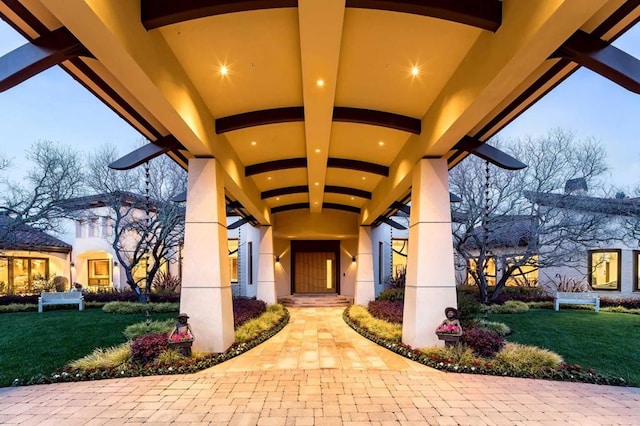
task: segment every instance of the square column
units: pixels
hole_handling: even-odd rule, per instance
[[[226,217],[222,169],[215,159],[189,159],[189,165],[184,248],[183,253],[184,261],[180,303],[180,311],[187,313],[190,317],[189,322],[195,335],[194,349],[198,351],[213,352],[223,352],[235,341],[233,321],[232,295],[228,264]]]
[[[359,231],[355,289],[354,304],[367,306],[369,302],[375,299],[373,255],[372,251],[371,226],[360,226]]]
[[[443,159],[422,159],[413,171],[409,240],[403,322],[403,342],[415,348],[429,346],[442,345],[435,334],[435,329],[445,317],[444,311],[447,306],[457,307],[457,301],[454,271],[454,264],[447,162]]]
[[[262,300],[268,304],[274,304],[277,302],[275,287],[274,256],[273,251],[273,232],[271,226],[262,226],[260,229],[260,238],[258,262],[257,299]]]

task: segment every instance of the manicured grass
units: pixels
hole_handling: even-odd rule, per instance
[[[593,311],[564,309],[558,312],[544,309],[535,309],[523,314],[512,314],[490,315],[489,320],[506,323],[514,333],[507,337],[508,341],[537,346],[551,350],[561,355],[568,364],[577,364],[586,369],[593,368],[599,373],[621,377],[634,386],[640,386],[640,316],[636,315],[601,312],[597,314]]]
[[[117,314],[105,313],[99,309],[88,309],[83,311],[73,310],[61,310],[45,311],[42,315],[35,312],[1,314],[2,330],[0,334],[0,387],[10,385],[15,378],[28,379],[38,374],[48,374],[72,361],[88,354],[97,347],[110,347],[127,341],[123,333],[126,326],[145,320],[145,314]],[[175,317],[175,313],[152,314],[152,320],[162,320]]]

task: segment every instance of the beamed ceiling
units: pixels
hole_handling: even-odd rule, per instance
[[[30,41],[20,66],[20,53],[13,52],[3,59],[11,68],[0,72],[2,91],[57,63],[154,143],[120,160],[116,166],[128,167],[165,152],[186,168],[192,157],[215,157],[224,170],[227,198],[258,223],[269,224],[277,212],[303,208],[315,214],[332,208],[357,213],[362,224],[376,223],[410,198],[411,170],[421,158],[446,158],[451,168],[471,152],[512,169],[520,164],[483,143],[582,64],[636,92],[640,84],[638,62],[609,44],[640,19],[640,1],[608,0],[427,0],[423,1],[341,0],[184,1],[164,0],[4,0],[0,2],[0,15]]]

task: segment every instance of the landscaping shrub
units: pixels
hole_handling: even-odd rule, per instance
[[[496,332],[479,328],[473,328],[464,331],[461,341],[472,349],[475,354],[479,356],[488,358],[493,356],[502,349],[505,344],[505,339]]]
[[[258,317],[266,311],[266,304],[264,301],[260,300],[245,298],[234,298],[233,301],[234,327],[238,327],[250,320]]]
[[[101,348],[97,348],[93,352],[86,356],[70,363],[70,366],[74,368],[85,369],[92,369],[104,367],[113,367],[125,364],[131,361],[132,356],[130,344],[128,342],[123,344],[105,349]]]
[[[38,307],[37,304],[17,303],[11,303],[13,304],[0,305],[0,313],[11,313],[20,312],[37,311]]]
[[[486,311],[490,314],[518,314],[527,312],[529,310],[529,306],[525,302],[513,300],[509,300],[502,305],[490,305],[486,307]]]
[[[387,301],[403,301],[404,299],[405,292],[404,288],[391,288],[381,291],[378,297],[378,300]]]
[[[554,309],[554,302],[552,301],[538,301],[534,302],[526,302],[529,307],[529,309]]]
[[[453,345],[446,347],[438,347],[434,346],[420,349],[420,352],[432,359],[445,359],[449,364],[468,365],[472,365],[481,361],[473,352],[472,349],[464,345]]]
[[[185,360],[187,357],[173,349],[167,349],[159,354],[155,361],[156,364],[171,364]]]
[[[180,289],[181,282],[180,277],[161,271],[156,274],[153,281],[152,286],[155,294],[162,295],[173,294],[177,293]]]
[[[143,335],[148,334],[166,333],[167,334],[171,332],[177,320],[171,319],[163,321],[153,321],[147,326],[145,322],[136,323],[126,327],[123,333],[127,339],[132,340]]]
[[[124,302],[137,302],[137,296],[131,290],[126,292],[103,292],[99,293],[87,292],[84,293],[85,302],[91,302],[106,303],[119,301]]]
[[[471,294],[464,292],[457,292],[457,300],[459,319],[463,329],[471,328],[475,325],[482,310],[482,306]]]
[[[178,312],[179,308],[179,303],[151,303],[145,304],[137,302],[109,302],[104,305],[102,309],[104,313],[132,314],[146,313],[148,309],[150,313],[161,313]]]
[[[258,317],[249,320],[236,329],[235,334],[235,341],[238,343],[243,343],[255,339],[257,336],[271,328],[275,324],[280,322],[284,317],[287,314],[282,305],[276,304],[268,307],[267,311]]]
[[[502,336],[505,336],[511,334],[511,330],[506,324],[499,322],[488,321],[484,320],[480,320],[478,323],[478,327],[484,329],[493,331],[497,333]]]
[[[534,374],[545,368],[555,368],[561,365],[563,361],[561,356],[551,351],[534,346],[523,345],[515,343],[506,343],[503,349],[498,352],[495,356],[495,367],[500,370],[506,372],[515,372],[519,374]]]
[[[150,362],[156,359],[161,352],[165,351],[168,347],[167,337],[166,333],[158,333],[154,334],[147,334],[137,338],[130,344],[132,359],[137,362],[144,363]]]
[[[617,306],[615,307],[609,307],[601,308],[600,310],[604,312],[609,312],[620,313],[631,314],[640,315],[640,309],[632,309],[626,308],[622,306]]]
[[[604,297],[600,297],[600,307],[616,307],[620,306],[629,309],[640,309],[640,298],[618,298]]]
[[[393,323],[401,324],[403,319],[403,313],[404,301],[399,301],[376,300],[378,301],[369,301],[368,308],[369,312],[373,317]]]
[[[400,342],[402,335],[402,326],[399,324],[395,324],[382,320],[373,317],[365,307],[360,305],[351,305],[344,313],[361,328],[376,335],[383,339],[395,342]]]
[[[33,304],[38,305],[38,299],[39,295],[4,295],[0,297],[0,305],[21,304]]]
[[[508,286],[503,288],[493,302],[493,303],[502,304],[509,300],[516,300],[525,302],[544,301],[553,301],[553,297],[547,294],[543,287],[513,286]],[[477,286],[467,285],[457,287],[458,293],[468,294],[473,296],[476,300],[480,301],[480,295]],[[494,291],[496,287],[490,286],[488,289],[488,294],[491,295]]]

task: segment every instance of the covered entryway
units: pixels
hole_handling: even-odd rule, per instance
[[[292,241],[291,245],[292,249],[292,294],[334,294],[339,293],[339,272],[340,268],[339,261],[340,241]]]

